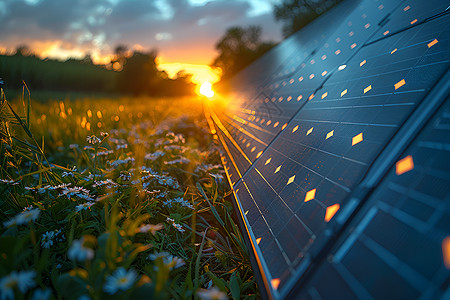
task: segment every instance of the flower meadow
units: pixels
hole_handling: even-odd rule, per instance
[[[233,217],[234,213],[216,143],[208,131],[202,112],[202,102],[197,98],[177,99],[92,99],[33,101],[28,93],[10,102],[1,89],[0,125],[0,299],[258,299],[255,281],[242,237]]]

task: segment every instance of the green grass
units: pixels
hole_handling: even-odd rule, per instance
[[[8,102],[2,93],[0,112],[0,256],[0,294],[13,294],[18,300],[43,294],[48,299],[116,299],[193,299],[213,297],[215,292],[218,298],[251,299],[258,298],[256,287],[243,239],[233,217],[233,208],[227,196],[229,189],[225,181],[218,151],[209,134],[204,120],[201,100],[193,98],[177,99],[105,99],[50,100],[46,102],[31,101],[26,93],[24,98]]]

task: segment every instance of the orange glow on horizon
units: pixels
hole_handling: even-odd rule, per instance
[[[169,78],[176,78],[178,72],[182,71],[188,74],[192,74],[192,82],[195,84],[200,85],[206,82],[213,84],[219,81],[222,73],[220,68],[216,68],[214,69],[209,66],[205,65],[194,64],[184,63],[169,63],[165,62],[162,58],[158,57],[156,61],[158,69],[161,71],[164,71],[168,74]]]

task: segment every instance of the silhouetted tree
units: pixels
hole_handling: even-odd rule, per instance
[[[258,58],[272,48],[276,44],[272,42],[263,42],[261,39],[262,28],[258,26],[250,26],[245,28],[237,26],[229,28],[221,39],[216,43],[215,47],[219,52],[219,56],[213,61],[213,66],[222,68],[223,74],[223,78],[228,78],[235,74]]]
[[[158,82],[160,79],[158,76],[158,72],[155,61],[157,55],[156,51],[152,51],[148,52],[134,52],[132,56],[126,59],[123,66],[123,70],[119,73],[118,80],[119,80],[118,84],[119,88],[122,92],[131,93],[136,95],[141,94],[146,94],[157,89]]]
[[[23,56],[28,56],[32,55],[32,51],[30,49],[27,45],[18,45],[16,49],[16,55]]]
[[[114,70],[118,70],[118,71],[122,70],[123,66],[125,62],[128,57],[128,47],[125,45],[117,45],[114,50],[114,56],[111,61],[112,66]]]
[[[276,20],[284,22],[283,31],[284,37],[287,37],[294,33],[305,26],[319,16],[343,0],[284,0],[279,4],[274,6],[274,15]]]

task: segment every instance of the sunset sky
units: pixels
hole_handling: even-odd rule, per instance
[[[281,37],[281,23],[276,23],[272,14],[272,5],[281,0],[94,0],[0,0],[0,51],[13,51],[18,45],[25,44],[39,55],[59,58],[82,57],[89,51],[95,62],[99,63],[114,51],[115,46],[123,44],[132,49],[148,50],[156,48],[159,54],[158,62],[170,73],[176,72],[177,65],[194,68],[198,65],[209,65],[217,54],[213,46],[230,26],[260,25],[263,29],[263,36],[265,40],[279,41]]]

